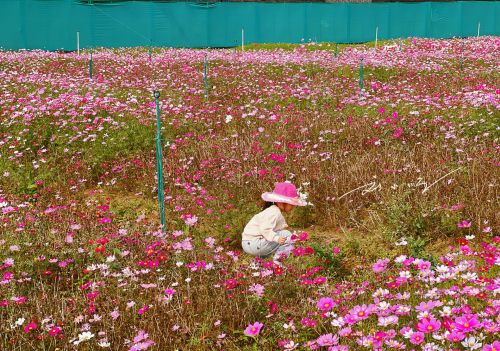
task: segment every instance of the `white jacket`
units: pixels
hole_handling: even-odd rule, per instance
[[[276,205],[273,205],[257,214],[248,222],[243,231],[242,240],[255,240],[264,238],[269,241],[279,242],[280,236],[274,232],[284,229],[288,226],[280,210]]]

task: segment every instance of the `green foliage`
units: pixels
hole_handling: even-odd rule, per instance
[[[392,79],[398,79],[397,77],[401,75],[400,69],[387,67],[375,67],[364,65],[363,70],[364,76],[365,74],[365,79],[370,79],[368,80],[374,79],[379,81],[386,82]]]
[[[345,277],[349,272],[345,265],[344,260],[346,256],[344,252],[342,251],[335,255],[332,250],[327,250],[323,248],[316,244],[310,245],[314,250],[315,254],[319,257],[322,263],[332,277]]]
[[[417,237],[410,237],[406,239],[407,243],[408,253],[411,257],[419,258],[430,261],[434,265],[438,264],[439,262],[437,258],[425,250],[429,240]]]

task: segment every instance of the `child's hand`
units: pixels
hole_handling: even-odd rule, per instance
[[[287,238],[284,237],[280,237],[278,241],[279,244],[282,245],[286,243],[287,239]]]

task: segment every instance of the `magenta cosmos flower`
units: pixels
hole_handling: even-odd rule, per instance
[[[496,341],[492,343],[494,344],[489,345],[485,345],[482,351],[500,351],[500,341]]]
[[[422,332],[425,333],[429,333],[433,332],[437,330],[441,327],[441,322],[436,319],[432,317],[428,318],[426,318],[420,321],[417,325],[417,329]]]
[[[458,331],[465,333],[469,332],[476,328],[480,326],[480,322],[477,320],[477,316],[473,314],[466,314],[466,315],[456,318],[454,325]]]
[[[243,333],[247,336],[254,337],[258,335],[263,326],[263,324],[258,322],[253,323],[255,324],[249,324]]]
[[[58,327],[55,326],[53,327],[48,330],[48,332],[50,335],[55,336],[61,333],[62,329]]]
[[[165,295],[169,296],[173,296],[176,291],[175,289],[171,288],[167,288],[167,290],[166,288],[164,292],[165,294]]]
[[[332,298],[327,297],[323,297],[322,299],[321,297],[317,304],[317,308],[324,311],[328,311],[332,309],[334,307],[335,303]]]
[[[30,332],[33,330],[35,330],[37,328],[37,324],[33,322],[31,323],[30,323],[24,328],[25,332],[29,333]]]

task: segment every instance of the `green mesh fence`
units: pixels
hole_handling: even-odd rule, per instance
[[[76,0],[1,0],[0,23],[0,47],[7,49],[18,49],[77,50],[76,32],[80,32],[80,48],[97,47],[164,46],[177,47],[229,47],[241,45],[241,30],[244,29],[246,43],[297,43],[308,40],[350,43],[373,41],[375,37],[375,28],[378,27],[378,39],[417,37],[441,38],[475,36],[480,26],[480,35],[498,35],[500,31],[500,1],[429,2],[417,3],[244,3],[225,2],[203,5],[186,2],[164,2],[130,1],[106,4],[89,5]]]

